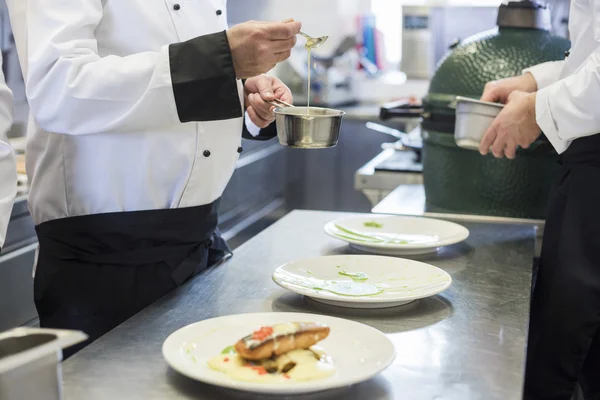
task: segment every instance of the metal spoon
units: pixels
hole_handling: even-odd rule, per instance
[[[328,36],[324,36],[316,38],[314,38],[300,31],[300,35],[304,36],[307,40],[305,47],[313,49],[318,47],[325,43],[328,39]]]
[[[295,107],[294,105],[290,104],[279,99],[274,99],[273,101],[269,102],[272,105],[278,107]]]

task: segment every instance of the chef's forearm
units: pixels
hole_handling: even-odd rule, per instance
[[[525,73],[530,73],[534,78],[537,84],[537,89],[540,90],[558,81],[560,78],[564,65],[564,60],[559,61],[553,61],[544,63],[528,68],[523,71]]]
[[[563,152],[574,139],[600,133],[600,113],[598,113],[598,106],[600,99],[600,52],[597,51],[591,55],[581,69],[572,75],[538,91],[536,101],[536,121],[542,130],[559,153]]]
[[[242,117],[243,114],[233,62],[226,33],[220,32],[195,38],[184,42],[173,44],[169,47],[170,67],[171,77],[177,110],[181,122],[221,120]]]

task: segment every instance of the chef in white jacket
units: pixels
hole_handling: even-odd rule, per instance
[[[17,177],[15,156],[12,148],[7,142],[7,133],[12,126],[13,118],[13,100],[12,93],[5,82],[4,75],[1,68],[0,69],[0,250],[5,242],[7,229],[17,189]],[[0,66],[2,65],[2,56],[0,53]]]
[[[29,202],[39,240],[34,290],[41,327],[83,329],[92,341],[231,252],[217,232],[219,200],[240,156],[242,136],[261,139],[274,137],[272,106],[267,102],[277,97],[288,102],[292,101],[290,90],[277,79],[261,75],[289,57],[301,25],[293,20],[273,23],[249,22],[227,29],[225,0],[78,0],[7,0],[7,4],[26,85],[31,112],[26,153],[30,192]]]
[[[600,399],[600,0],[571,0],[569,27],[573,46],[563,61],[542,64],[527,70],[522,76],[489,83],[486,87],[482,99],[488,101],[501,101],[507,104],[483,139],[480,149],[484,155],[491,150],[494,156],[515,158],[517,147],[527,148],[539,137],[542,131],[560,155],[562,172],[551,196],[545,230],[539,271],[532,300],[525,389],[527,399],[570,399],[579,381],[587,399]]]

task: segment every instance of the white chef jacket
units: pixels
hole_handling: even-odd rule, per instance
[[[574,139],[600,133],[600,0],[571,0],[569,27],[572,43],[572,47],[566,60],[546,63],[527,69],[534,77],[538,86],[536,105],[536,115],[537,123],[559,154],[564,152]]]
[[[242,82],[236,79],[226,34],[226,0],[79,0],[75,3],[62,0],[7,0],[9,13],[26,83],[27,97],[31,108],[26,153],[30,186],[29,203],[36,225],[54,219],[92,214],[187,207],[209,204],[221,196],[238,160],[244,123]]]
[[[12,148],[7,142],[7,133],[11,128],[13,120],[13,99],[12,92],[5,83],[4,74],[0,68],[0,248],[4,245],[9,220],[17,190],[17,177],[15,156]],[[0,53],[0,66],[2,63],[2,56]]]

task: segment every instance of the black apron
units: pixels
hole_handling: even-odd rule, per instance
[[[600,143],[600,134],[575,140],[561,158],[562,169],[560,178],[551,196],[545,229],[539,269],[532,299],[525,388],[525,399],[571,399],[575,386],[579,381],[587,399],[600,399]]]
[[[82,330],[90,336],[88,341],[65,352],[65,357],[69,356],[126,320],[203,270],[215,264],[232,253],[217,231],[219,200],[211,204],[190,208],[99,214],[53,220],[41,224],[36,227],[39,243],[39,250],[34,283],[34,295],[41,327]]]

